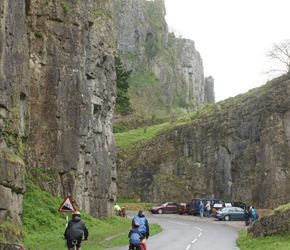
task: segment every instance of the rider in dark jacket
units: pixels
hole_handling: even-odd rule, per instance
[[[73,250],[74,245],[72,243],[73,240],[77,240],[77,244],[76,245],[78,250],[81,250],[81,243],[83,235],[84,233],[84,237],[86,241],[88,238],[88,234],[89,234],[84,222],[80,219],[81,215],[78,211],[74,211],[72,215],[72,220],[70,220],[66,229],[64,233],[64,236],[67,240],[67,245],[68,249]]]

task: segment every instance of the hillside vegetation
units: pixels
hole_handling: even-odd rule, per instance
[[[28,176],[26,179],[27,185],[27,191],[24,196],[23,203],[23,210],[22,217],[23,225],[23,240],[20,242],[25,245],[27,249],[32,250],[64,249],[65,243],[63,236],[65,230],[66,220],[66,213],[57,212],[63,200],[52,196],[48,193],[43,191],[31,183]],[[131,220],[127,218],[122,218],[117,216],[113,216],[105,219],[97,219],[80,210],[83,219],[89,231],[89,240],[83,242],[83,248],[87,250],[99,250],[112,247],[124,245],[128,244],[128,233],[131,227]],[[150,234],[153,235],[161,231],[160,225],[154,224],[150,224]]]

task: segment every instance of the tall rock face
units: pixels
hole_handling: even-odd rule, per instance
[[[257,89],[252,90],[245,94],[237,96],[210,106],[193,114],[176,125],[172,124],[172,128],[160,133],[152,139],[136,144],[131,152],[125,149],[118,149],[118,182],[123,184],[118,186],[118,193],[122,196],[139,197],[144,201],[157,202],[168,200],[187,201],[194,197],[217,197],[223,199],[241,200],[258,208],[273,208],[289,202],[290,196],[290,109],[290,80],[288,76],[282,76]]]
[[[25,10],[25,1],[1,1],[0,4],[0,223],[4,222],[17,225],[21,228],[21,222],[20,215],[22,211],[22,201],[25,190],[25,183],[24,179],[25,169],[25,165],[23,160],[24,148],[24,142],[29,134],[28,121],[29,112],[28,103],[30,92],[29,55],[29,45],[27,33],[27,26],[25,22],[26,17]],[[9,230],[1,227],[0,238],[9,237]],[[16,237],[21,236],[21,231],[15,231]]]
[[[175,37],[174,33],[169,33],[165,18],[166,12],[164,0],[147,1],[145,0],[131,0],[127,1],[117,0],[111,0],[116,29],[115,30],[116,47],[119,55],[127,69],[132,69],[133,79],[130,84],[132,97],[132,104],[137,113],[144,115],[148,114],[157,115],[162,115],[162,109],[169,113],[168,108],[174,109],[183,108],[191,110],[201,107],[210,102],[214,102],[214,94],[209,98],[206,97],[205,88],[205,81],[201,56],[195,48],[194,42],[190,40]],[[150,95],[146,95],[149,91]]]
[[[69,194],[80,208],[94,216],[105,216],[111,213],[111,204],[115,199],[116,192],[115,177],[115,148],[112,131],[111,124],[115,100],[115,82],[116,78],[113,51],[114,45],[111,15],[111,7],[109,1],[94,1],[89,0],[67,2],[51,1],[45,2],[31,1],[27,9],[28,30],[30,47],[30,63],[31,81],[30,108],[31,118],[30,122],[31,132],[28,139],[27,160],[29,171],[37,178],[41,172],[41,178],[37,181],[39,186],[56,196],[64,197]],[[44,175],[48,181],[41,181]]]
[[[24,173],[28,172],[32,177],[33,182],[53,195],[60,197],[70,195],[77,206],[94,216],[101,217],[112,214],[112,204],[116,197],[115,143],[113,138],[111,122],[116,96],[116,77],[114,59],[114,47],[113,26],[110,2],[89,0],[77,1],[31,1],[1,1],[0,50],[0,125],[0,163],[0,222],[10,221],[21,226],[20,215],[22,208],[22,195],[25,191]]]

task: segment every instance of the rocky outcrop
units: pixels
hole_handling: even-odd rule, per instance
[[[22,196],[25,191],[24,174],[29,172],[32,181],[44,190],[58,197],[64,197],[69,194],[78,207],[96,217],[104,217],[113,213],[112,205],[116,197],[115,147],[111,125],[116,95],[115,83],[116,77],[114,61],[114,43],[110,1],[41,1],[32,0],[28,1],[1,1],[0,50],[0,142],[1,146],[0,155],[0,222],[4,221],[18,225],[21,229]]]
[[[168,109],[181,108],[186,108],[189,110],[193,110],[204,105],[215,101],[214,94],[210,91],[205,92],[206,90],[202,59],[195,47],[194,42],[190,40],[176,37],[173,33],[169,33],[165,18],[166,12],[164,0],[147,1],[143,0],[132,0],[128,1],[114,0],[110,0],[113,6],[114,11],[116,47],[119,55],[127,69],[132,69],[133,79],[130,86],[131,90],[133,109],[139,114],[144,115],[148,109],[147,114],[162,116],[161,110],[164,108],[168,116]],[[150,96],[143,94],[150,92]],[[135,96],[139,97],[135,102]]]
[[[144,142],[141,141],[128,151],[127,149],[118,149],[118,192],[120,196],[139,197],[144,201],[157,202],[168,200],[188,201],[193,197],[216,197],[224,199],[240,200],[260,208],[272,208],[288,202],[290,197],[289,189],[290,185],[289,162],[290,116],[289,110],[290,104],[290,79],[286,76],[282,76],[257,89],[252,90],[245,94],[237,96],[210,106],[189,116],[181,121],[177,121],[175,125],[151,139]]]
[[[26,250],[26,249],[23,245],[17,244],[13,244],[4,242],[0,242],[0,250]]]
[[[206,103],[215,103],[215,99],[214,84],[214,80],[212,76],[210,76],[205,78],[205,95]]]
[[[252,227],[248,228],[248,233],[249,233],[255,238],[262,236],[263,237],[274,235],[289,235],[290,231],[290,210],[286,210],[286,211],[275,212],[275,213],[268,216],[262,218],[255,222]]]

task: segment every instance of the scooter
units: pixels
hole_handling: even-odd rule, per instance
[[[117,215],[122,217],[126,217],[127,218],[128,217],[126,213],[126,211],[123,207],[122,210],[118,212],[118,214]]]

